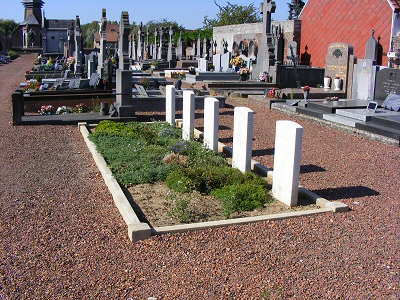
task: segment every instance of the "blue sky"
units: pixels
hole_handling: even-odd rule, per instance
[[[107,19],[113,21],[120,21],[121,11],[128,11],[130,22],[133,22],[146,24],[148,21],[166,18],[170,21],[174,21],[188,29],[196,29],[203,26],[202,21],[206,15],[210,18],[215,18],[219,10],[213,0],[150,0],[146,1],[130,0],[69,0],[65,1],[55,0],[45,0],[44,9],[46,17],[50,19],[74,19],[76,15],[80,15],[81,25],[92,21],[101,19],[102,8],[107,8]],[[0,19],[12,19],[18,23],[23,21],[24,8],[20,0],[9,0],[5,1],[1,1]],[[292,2],[289,0],[275,0],[277,6],[276,13],[272,15],[274,20],[283,20],[287,19],[288,13],[288,8],[287,3]],[[252,1],[235,0],[229,0],[231,4],[248,5],[252,2],[258,10],[261,0]],[[217,0],[218,5],[225,6],[228,0]]]

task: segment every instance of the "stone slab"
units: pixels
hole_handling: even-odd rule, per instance
[[[337,115],[344,116],[350,118],[351,118],[362,121],[370,121],[372,117],[381,116],[396,115],[400,114],[399,113],[379,108],[374,112],[370,111],[365,108],[366,109],[337,109],[336,112]]]
[[[334,114],[324,114],[323,117],[323,119],[329,121],[340,124],[345,125],[351,127],[355,127],[357,122],[355,119],[342,116]]]

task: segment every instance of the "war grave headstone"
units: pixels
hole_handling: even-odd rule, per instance
[[[175,87],[172,85],[167,85],[166,88],[166,122],[173,126],[175,126],[175,112],[176,114],[175,107],[175,101],[176,97],[175,92]]]
[[[352,89],[352,98],[358,100],[373,100],[375,91],[375,81],[378,68],[375,64],[375,61],[371,59],[359,59],[357,64],[354,65],[354,69]]]
[[[183,118],[182,125],[182,139],[186,141],[192,140],[193,136],[194,125],[195,107],[195,93],[192,91],[188,90],[183,92],[183,107],[182,120]]]
[[[281,120],[276,122],[275,150],[274,159],[274,166],[272,190],[274,197],[290,207],[297,206],[299,181],[300,175],[300,167],[302,152],[302,145],[303,127],[292,121]]]
[[[332,79],[339,78],[341,82],[340,88],[345,92],[347,91],[349,72],[350,55],[353,55],[353,46],[343,43],[333,43],[329,46],[327,55],[326,60],[325,74],[330,76]]]
[[[219,118],[219,102],[216,98],[212,97],[206,97],[204,100],[204,146],[209,149],[213,150],[214,152],[218,152],[218,140]]]
[[[234,107],[234,124],[233,143],[232,166],[238,169],[243,172],[251,172],[252,145],[252,141],[254,128],[254,112],[250,109],[246,107]]]

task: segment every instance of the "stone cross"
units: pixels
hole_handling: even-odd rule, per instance
[[[119,62],[119,68],[123,70],[129,70],[130,65],[129,58],[129,35],[130,31],[129,16],[128,12],[124,11],[123,11],[121,15],[120,27],[119,46],[120,51]]]
[[[274,48],[272,43],[271,26],[272,22],[271,21],[271,15],[275,12],[276,8],[275,1],[271,0],[265,0],[260,7],[260,12],[263,16],[263,27],[261,41],[258,58],[257,71],[260,73],[264,71],[269,71],[270,66],[274,66]]]

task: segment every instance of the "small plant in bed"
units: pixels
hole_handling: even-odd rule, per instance
[[[118,123],[110,121],[101,121],[90,138],[95,143],[98,150],[104,157],[115,177],[121,184],[127,187],[143,183],[165,182],[171,192],[165,198],[169,205],[171,215],[185,223],[191,219],[191,213],[196,213],[188,210],[192,193],[212,196],[218,199],[223,209],[223,217],[230,218],[233,212],[252,210],[263,206],[272,200],[268,193],[270,187],[265,180],[252,173],[243,173],[229,165],[227,159],[223,155],[204,148],[200,141],[184,141],[180,139],[181,131],[163,122],[147,123]]]

